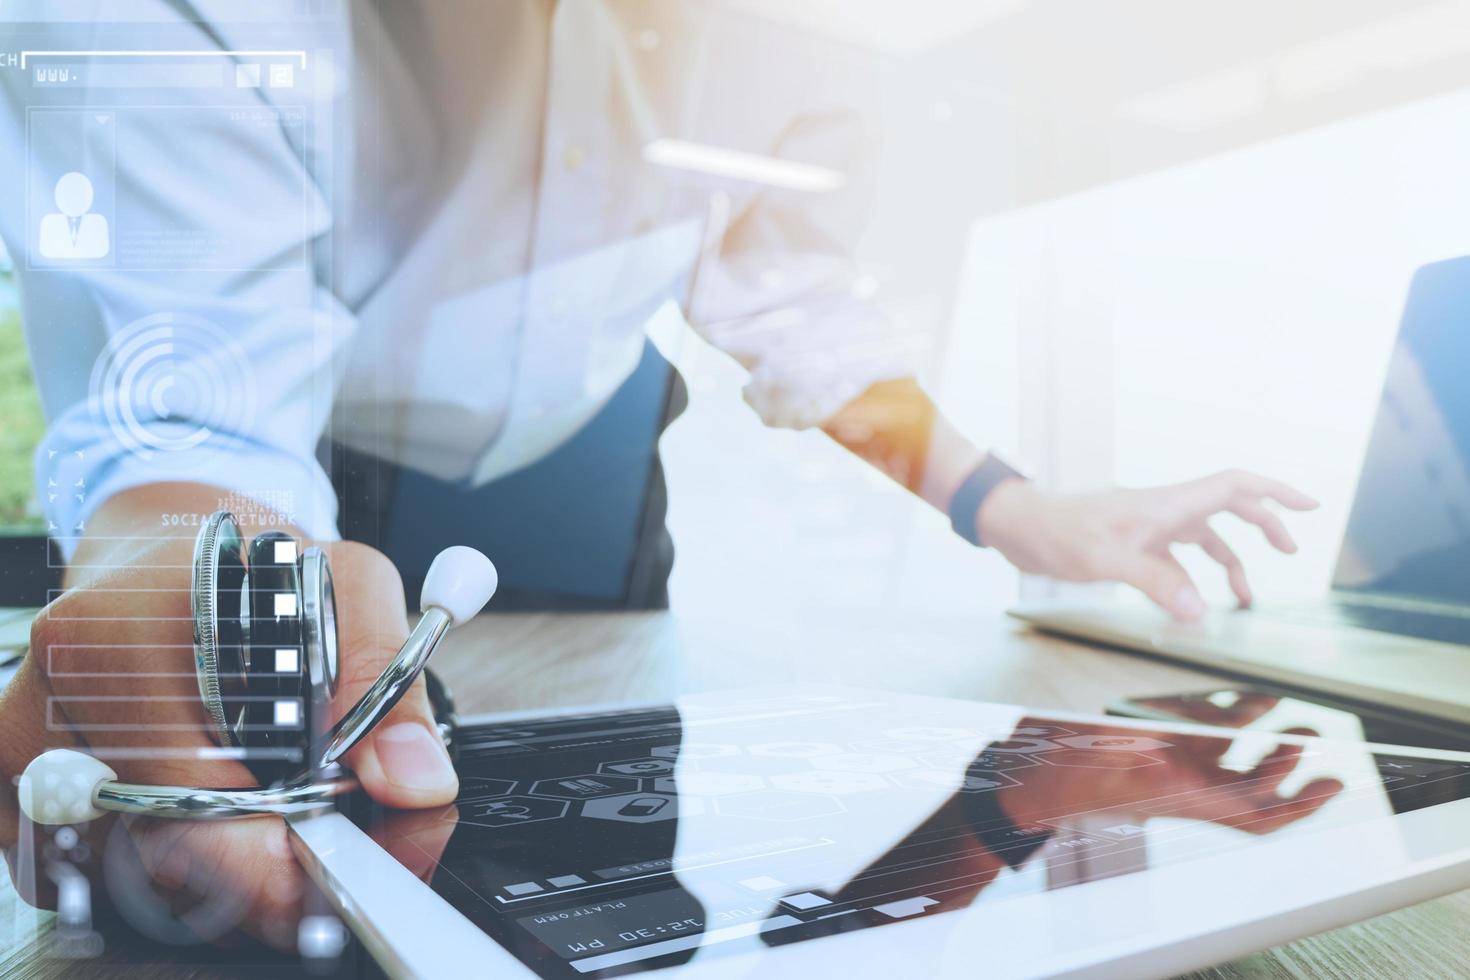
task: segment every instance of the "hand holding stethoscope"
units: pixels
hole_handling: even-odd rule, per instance
[[[421,619],[376,682],[336,724],[325,728],[325,716],[336,688],[338,661],[336,610],[330,570],[320,548],[298,553],[296,540],[276,532],[259,535],[246,547],[234,517],[223,511],[209,516],[195,540],[192,591],[195,672],[213,738],[222,745],[239,747],[266,788],[214,789],[123,783],[106,763],[86,753],[62,748],[42,753],[25,768],[18,787],[20,807],[34,823],[53,825],[90,821],[109,811],[182,819],[212,819],[269,814],[283,815],[317,807],[359,785],[339,763],[401,699],[450,628],[473,618],[493,596],[498,580],[494,565],[481,553],[465,546],[446,549],[432,562],[421,593]]]

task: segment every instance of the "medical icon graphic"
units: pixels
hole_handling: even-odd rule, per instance
[[[161,312],[135,321],[113,335],[94,367],[90,383],[90,407],[122,446],[141,459],[162,463],[170,457],[198,459],[198,451],[229,449],[254,419],[255,382],[240,344],[215,324],[192,315]]]
[[[57,211],[43,216],[39,227],[39,253],[43,258],[58,260],[84,260],[105,258],[110,252],[110,230],[108,221],[103,215],[90,212],[94,198],[93,183],[84,173],[74,171],[63,174],[54,187],[54,200]]]
[[[667,798],[644,796],[630,801],[616,811],[620,816],[641,817],[647,817],[658,813],[670,802]]]
[[[1173,747],[1172,743],[1151,737],[1100,733],[1062,737],[1055,740],[1061,744],[1071,748],[1104,751],[1119,751],[1132,752],[1149,751]]]
[[[1034,758],[1015,754],[1008,755],[983,752],[970,761],[966,767],[970,770],[993,771],[1007,771],[1022,768],[1034,767],[1041,764]],[[941,768],[950,765],[950,763],[940,763]]]
[[[687,799],[656,793],[644,792],[591,800],[582,804],[581,816],[585,818],[638,824],[662,821],[701,814],[704,808],[701,800]]]
[[[562,817],[567,813],[569,805],[566,801],[524,796],[508,796],[499,798],[460,804],[458,824],[494,828],[513,827]]]
[[[530,817],[532,811],[524,805],[501,802],[493,802],[482,807],[479,815],[493,815],[502,817],[506,819],[526,819]]]
[[[651,775],[655,776],[673,772],[674,764],[667,759],[646,758],[599,764],[599,773],[612,773],[630,776]]]
[[[588,799],[636,792],[639,787],[639,779],[617,776],[579,775],[569,777],[540,780],[533,784],[530,790],[532,795],[564,799]]]

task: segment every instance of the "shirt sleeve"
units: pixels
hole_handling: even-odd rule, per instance
[[[255,113],[218,110],[201,99],[161,109],[121,109],[114,126],[115,154],[112,267],[30,263],[32,242],[23,190],[0,191],[0,232],[15,259],[28,346],[49,428],[34,458],[38,492],[54,535],[68,552],[96,509],[121,490],[153,483],[187,481],[219,487],[223,506],[246,499],[296,522],[309,536],[335,538],[336,498],[315,454],[333,400],[337,365],[355,326],[351,315],[320,282],[312,245],[332,227],[329,199],[306,165],[300,134],[283,125],[264,95]],[[25,188],[28,175],[64,172],[72,166],[63,150],[32,132],[25,143],[27,85],[19,72],[7,72],[0,95],[0,129],[27,149],[0,166],[7,188]],[[178,260],[130,263],[119,236],[154,235],[162,248],[179,249]],[[86,26],[58,24],[52,27],[59,50]],[[174,27],[197,33],[189,47],[209,47],[214,41],[195,25]],[[159,514],[160,525],[191,520],[189,515]]]
[[[821,424],[876,382],[914,375],[917,347],[873,301],[874,278],[862,274],[853,252],[871,216],[880,127],[875,64],[852,51],[809,48],[810,38],[772,42],[765,34],[761,53],[742,65],[730,64],[712,84],[736,90],[740,108],[729,113],[731,132],[713,131],[705,141],[819,169],[807,188],[750,182],[726,195],[731,208],[717,248],[702,261],[691,306],[691,324],[706,340],[733,357],[751,373],[743,396],[770,426],[802,428]],[[760,103],[773,108],[762,122],[749,124],[762,115],[749,107]],[[761,66],[761,77],[752,79],[748,64]]]

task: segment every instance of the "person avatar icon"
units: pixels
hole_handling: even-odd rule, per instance
[[[89,212],[94,199],[94,189],[89,177],[73,170],[63,175],[55,184],[54,199],[59,213],[48,213],[42,219],[39,231],[39,251],[42,258],[64,260],[105,258],[110,252],[110,228],[105,216]]]

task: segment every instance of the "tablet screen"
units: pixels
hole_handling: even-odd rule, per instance
[[[1001,706],[884,694],[799,692],[774,695],[703,695],[673,706],[465,727],[455,740],[462,786],[457,805],[434,811],[365,818],[370,834],[469,919],[543,977],[618,976],[871,928],[1119,876],[1470,796],[1470,762],[1370,751],[1362,746],[1246,730],[1228,737],[1100,721],[1082,723]]]

